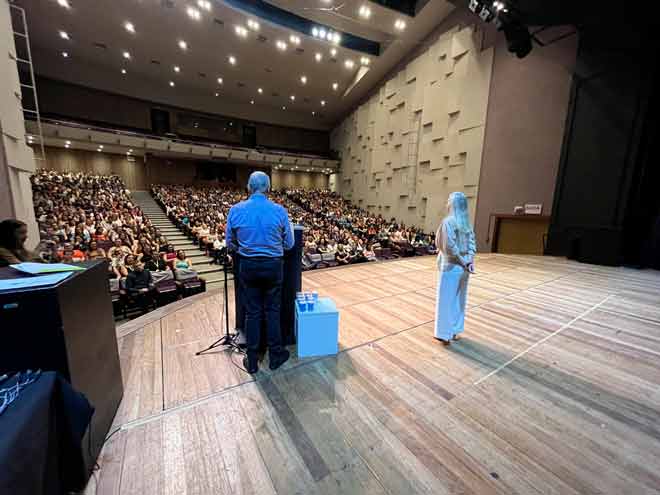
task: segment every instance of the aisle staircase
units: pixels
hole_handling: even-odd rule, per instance
[[[132,191],[132,197],[136,205],[140,207],[146,216],[161,232],[174,247],[176,251],[181,250],[185,251],[187,257],[191,259],[194,269],[200,276],[206,280],[207,286],[214,287],[222,282],[224,278],[221,265],[211,264],[212,258],[206,256],[204,252],[179,230],[174,223],[170,221],[166,214],[147,191]]]

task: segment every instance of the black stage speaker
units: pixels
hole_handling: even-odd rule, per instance
[[[284,252],[284,274],[282,290],[281,317],[281,324],[282,340],[284,345],[291,345],[296,343],[295,330],[295,305],[296,293],[301,291],[302,283],[301,277],[302,271],[303,227],[296,225],[294,229],[294,247],[290,250]],[[238,277],[240,266],[240,257],[235,256],[233,266],[236,324],[236,331],[242,334],[245,318],[245,309],[241,299]],[[264,333],[265,327],[262,331],[262,342],[266,342]]]
[[[111,300],[108,288],[107,261],[93,261],[82,264],[86,269],[72,274],[64,280],[55,284],[39,287],[0,291],[0,374],[39,369],[46,371],[56,371],[84,395],[95,409],[90,426],[83,440],[87,479],[91,472],[112,423],[123,394],[122,380]],[[23,277],[18,271],[8,267],[0,269],[0,280]]]

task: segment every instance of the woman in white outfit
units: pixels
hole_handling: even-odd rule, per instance
[[[464,329],[464,320],[469,273],[474,273],[474,258],[476,251],[475,235],[470,223],[466,196],[460,192],[454,192],[449,195],[447,207],[448,214],[441,223],[436,234],[436,246],[439,250],[437,261],[439,270],[439,276],[437,292],[435,326],[435,338],[440,340],[446,345],[450,345],[452,339],[457,340]]]

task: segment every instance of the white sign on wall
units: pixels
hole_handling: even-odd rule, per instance
[[[525,204],[524,207],[525,214],[534,215],[541,215],[543,205],[541,204]]]

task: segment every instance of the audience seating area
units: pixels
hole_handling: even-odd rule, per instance
[[[64,173],[42,170],[32,176],[32,186],[36,217],[40,232],[40,243],[37,249],[44,260],[54,262],[79,262],[91,260],[107,260],[109,284],[116,315],[121,315],[125,318],[136,311],[143,312],[181,297],[205,290],[204,280],[178,269],[176,265],[180,260],[168,253],[168,240],[151,222],[135,204],[129,192],[119,177]]]
[[[311,190],[291,189],[271,192],[271,198],[288,209],[292,222],[307,227],[302,263],[305,270],[419,255],[435,254],[434,235],[424,233],[420,229],[397,223],[395,219],[387,220],[380,215],[375,216],[343,199],[337,194],[324,190]],[[213,186],[190,186],[152,185],[151,193],[173,222],[204,251],[218,262],[226,251],[224,239],[227,214],[231,206],[247,197],[243,189],[229,182]]]

